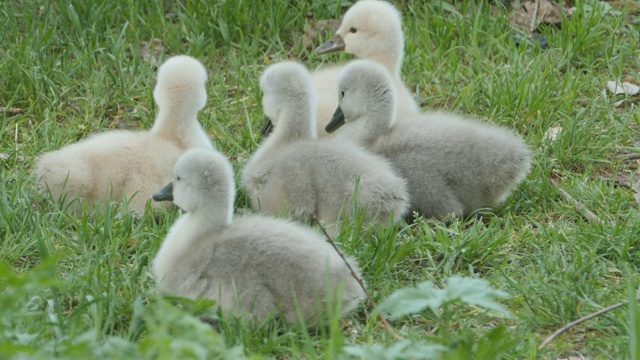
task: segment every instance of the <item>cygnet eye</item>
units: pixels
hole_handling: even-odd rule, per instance
[[[344,97],[345,92],[343,91],[341,91],[341,97]]]
[[[350,30],[351,33],[356,33],[357,31],[358,30],[354,27],[351,27]]]
[[[176,180],[179,181],[181,180],[181,177],[179,176],[177,176]]]

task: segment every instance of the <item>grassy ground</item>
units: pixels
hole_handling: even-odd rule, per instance
[[[394,329],[413,344],[398,343],[362,310],[318,333],[272,324],[253,331],[232,319],[222,320],[217,331],[196,319],[201,315],[212,316],[206,302],[169,301],[154,294],[149,264],[177,213],[161,213],[157,222],[150,216],[135,219],[127,209],[114,205],[106,214],[74,218],[64,213],[47,197],[34,193],[31,173],[37,156],[100,131],[123,128],[150,129],[155,112],[152,96],[156,68],[138,55],[143,43],[158,37],[165,49],[161,58],[186,53],[203,61],[210,72],[208,105],[199,117],[204,127],[238,170],[255,149],[262,118],[258,78],[268,63],[283,59],[302,59],[310,68],[348,58],[344,55],[319,58],[307,50],[299,40],[310,17],[333,18],[345,10],[335,1],[140,1],[15,1],[0,2],[0,107],[6,107],[0,125],[0,257],[0,354],[7,357],[51,358],[224,357],[333,358],[346,355],[345,347],[371,348],[380,359],[425,341],[447,346],[444,358],[461,359],[589,357],[610,359],[639,358],[637,316],[626,306],[577,326],[539,353],[537,345],[561,325],[607,306],[634,297],[640,282],[639,215],[632,191],[602,177],[636,174],[638,162],[618,160],[618,152],[640,152],[639,96],[627,98],[604,92],[607,80],[640,81],[639,16],[621,8],[609,13],[595,1],[576,1],[577,12],[559,28],[542,29],[550,44],[549,50],[515,45],[506,9],[481,2],[456,2],[457,15],[429,2],[402,2],[407,53],[403,68],[404,81],[414,89],[424,108],[445,109],[477,116],[520,132],[534,151],[533,172],[505,204],[479,218],[447,224],[423,219],[396,229],[340,237],[343,249],[360,260],[371,293],[378,302],[399,289],[428,280],[442,287],[452,275],[479,277],[511,295],[501,302],[511,311],[511,316],[459,303],[391,321]],[[604,225],[588,221],[548,182],[550,175],[560,179],[560,186],[605,221]],[[544,136],[553,127],[563,128],[554,141]],[[236,206],[247,207],[247,199],[240,193]]]

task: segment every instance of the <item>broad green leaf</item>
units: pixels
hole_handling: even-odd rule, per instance
[[[504,313],[509,313],[508,309],[496,301],[496,299],[508,297],[507,293],[502,291],[493,289],[490,285],[488,281],[481,279],[455,276],[447,279],[447,302],[459,300],[464,303],[478,306]]]
[[[429,281],[421,283],[415,288],[407,288],[401,289],[395,292],[379,305],[374,311],[374,313],[385,311],[394,319],[411,314],[420,312],[427,308],[429,308],[434,311],[449,303],[460,302],[464,304],[478,306],[504,313],[509,313],[508,309],[496,301],[496,299],[507,297],[508,293],[498,290],[493,290],[487,280],[455,276],[447,280],[447,289],[435,289],[433,283]]]
[[[435,310],[443,305],[444,297],[442,292],[433,288],[433,282],[428,281],[419,284],[417,288],[406,288],[396,291],[377,307],[373,312],[376,313],[383,311],[388,312],[391,318],[398,318],[410,314],[420,312],[428,307]]]

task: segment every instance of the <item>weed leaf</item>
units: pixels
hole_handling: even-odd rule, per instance
[[[411,314],[420,312],[426,308],[435,311],[447,304],[458,301],[468,305],[473,305],[503,313],[510,313],[505,307],[495,300],[509,295],[502,291],[492,289],[489,283],[485,280],[466,277],[454,276],[447,280],[447,289],[435,289],[433,283],[429,281],[421,283],[415,288],[405,288],[397,291],[390,296],[375,309],[374,314],[383,311],[388,313],[392,319],[396,319]]]
[[[466,304],[479,306],[502,313],[508,313],[508,310],[495,299],[508,297],[508,293],[498,290],[492,289],[488,281],[481,279],[466,277],[454,276],[447,280],[448,288],[447,301],[451,302],[458,300]]]

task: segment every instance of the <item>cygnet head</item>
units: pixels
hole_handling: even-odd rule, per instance
[[[286,126],[301,135],[316,137],[315,116],[317,105],[317,100],[311,75],[304,66],[295,62],[286,61],[270,65],[260,79],[260,86],[263,93],[263,110],[278,131],[279,122],[286,122]]]
[[[232,168],[226,157],[215,150],[196,148],[186,152],[176,163],[172,181],[164,188],[153,195],[153,201],[172,201],[183,210],[195,214],[199,213],[222,220],[223,224],[227,225],[231,223],[232,218],[235,187]]]
[[[342,125],[346,125],[343,132],[349,132],[348,136],[353,137],[365,143],[374,140],[392,127],[395,120],[396,92],[391,78],[388,72],[382,65],[366,60],[357,60],[347,65],[338,77],[338,89],[339,105],[331,121],[326,127],[326,131],[330,133],[337,131]]]
[[[166,62],[161,65],[158,71],[157,82],[154,92],[154,98],[160,110],[167,110],[171,111],[171,108],[177,107],[189,109],[196,113],[206,105],[207,97],[205,85],[207,78],[207,71],[203,64],[190,56],[182,55],[169,58]]]
[[[401,16],[398,10],[391,4],[385,1],[377,0],[362,0],[355,3],[345,14],[340,27],[334,37],[316,49],[317,55],[343,50],[348,53],[353,54],[362,59],[370,59],[384,64],[389,71],[399,71],[404,50],[404,41],[402,31]]]

